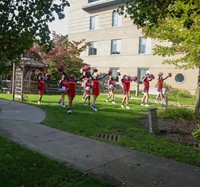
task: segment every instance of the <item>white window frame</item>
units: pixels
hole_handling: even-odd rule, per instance
[[[122,18],[121,14],[120,16],[118,12],[114,11],[112,13],[112,27],[114,27],[121,26],[122,22]]]
[[[91,16],[90,19],[90,30],[94,30],[98,28],[98,16]]]
[[[139,54],[151,54],[152,50],[152,39],[150,38],[140,37],[139,40]]]
[[[120,54],[121,52],[121,39],[115,39],[111,40],[111,54]]]
[[[141,84],[142,84],[143,80],[142,82],[142,77],[149,72],[149,68],[138,68],[138,83]]]
[[[90,41],[89,51],[88,49],[88,54],[89,56],[93,55],[97,55],[97,42],[95,41],[91,42]]]

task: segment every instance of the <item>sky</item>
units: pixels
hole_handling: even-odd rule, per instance
[[[60,21],[57,17],[56,20],[51,23],[48,24],[51,32],[54,31],[56,31],[57,34],[63,35],[67,35],[68,33],[68,19],[69,15],[68,17],[69,11],[69,7],[66,7],[64,12],[65,14],[65,18],[61,20]]]

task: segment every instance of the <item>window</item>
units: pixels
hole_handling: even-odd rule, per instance
[[[91,16],[90,19],[90,30],[92,30],[97,29],[98,25],[98,16]]]
[[[88,4],[89,3],[95,2],[100,0],[88,0]]]
[[[91,42],[90,46],[89,47],[89,55],[97,55],[97,42]]]
[[[183,74],[180,73],[175,76],[175,81],[178,83],[183,83],[185,80],[185,78]]]
[[[119,79],[119,76],[118,78],[117,73],[119,69],[120,68],[110,68],[112,72],[112,75],[111,76],[117,79],[116,80],[118,83]]]
[[[114,11],[112,14],[112,24],[113,28],[115,26],[120,26],[121,24],[122,18],[123,17],[119,15],[118,12]]]
[[[142,77],[149,72],[149,69],[147,68],[138,68],[138,83],[141,84],[142,84]]]
[[[151,54],[151,47],[152,49],[151,42],[151,38],[147,38],[141,37],[139,39],[139,53],[142,54]]]
[[[111,40],[111,54],[120,54],[121,48],[121,40]]]

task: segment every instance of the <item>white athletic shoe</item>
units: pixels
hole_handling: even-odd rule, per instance
[[[116,104],[116,102],[114,101],[112,101],[112,104]]]
[[[125,108],[129,110],[131,108],[129,106],[125,106],[127,107]]]
[[[91,107],[94,111],[98,111],[96,107],[92,105]]]
[[[147,107],[151,105],[145,104],[146,108]]]
[[[42,102],[38,101],[38,105],[42,104],[40,103]]]
[[[144,106],[143,102],[142,104],[141,102],[141,106]]]
[[[65,107],[67,106],[63,104],[62,103],[62,107],[66,108]]]
[[[108,99],[104,100],[108,103]]]
[[[121,108],[124,108],[124,105],[121,105]]]
[[[72,113],[71,109],[69,109],[68,112],[69,114]]]
[[[158,103],[158,100],[155,100],[155,103]]]

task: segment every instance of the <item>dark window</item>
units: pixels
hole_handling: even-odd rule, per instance
[[[111,54],[120,54],[121,48],[121,40],[111,40]]]
[[[88,4],[89,3],[95,2],[100,0],[88,0]]]
[[[142,77],[150,70],[147,68],[138,68],[138,83],[141,84],[142,84]]]
[[[178,83],[183,83],[185,80],[185,78],[183,74],[180,73],[175,76],[175,81]]]
[[[89,55],[97,55],[97,42],[91,42],[91,45],[89,47]]]
[[[141,37],[139,39],[139,53],[142,54],[151,54],[151,47],[152,49],[151,44],[151,38],[147,38]]]

